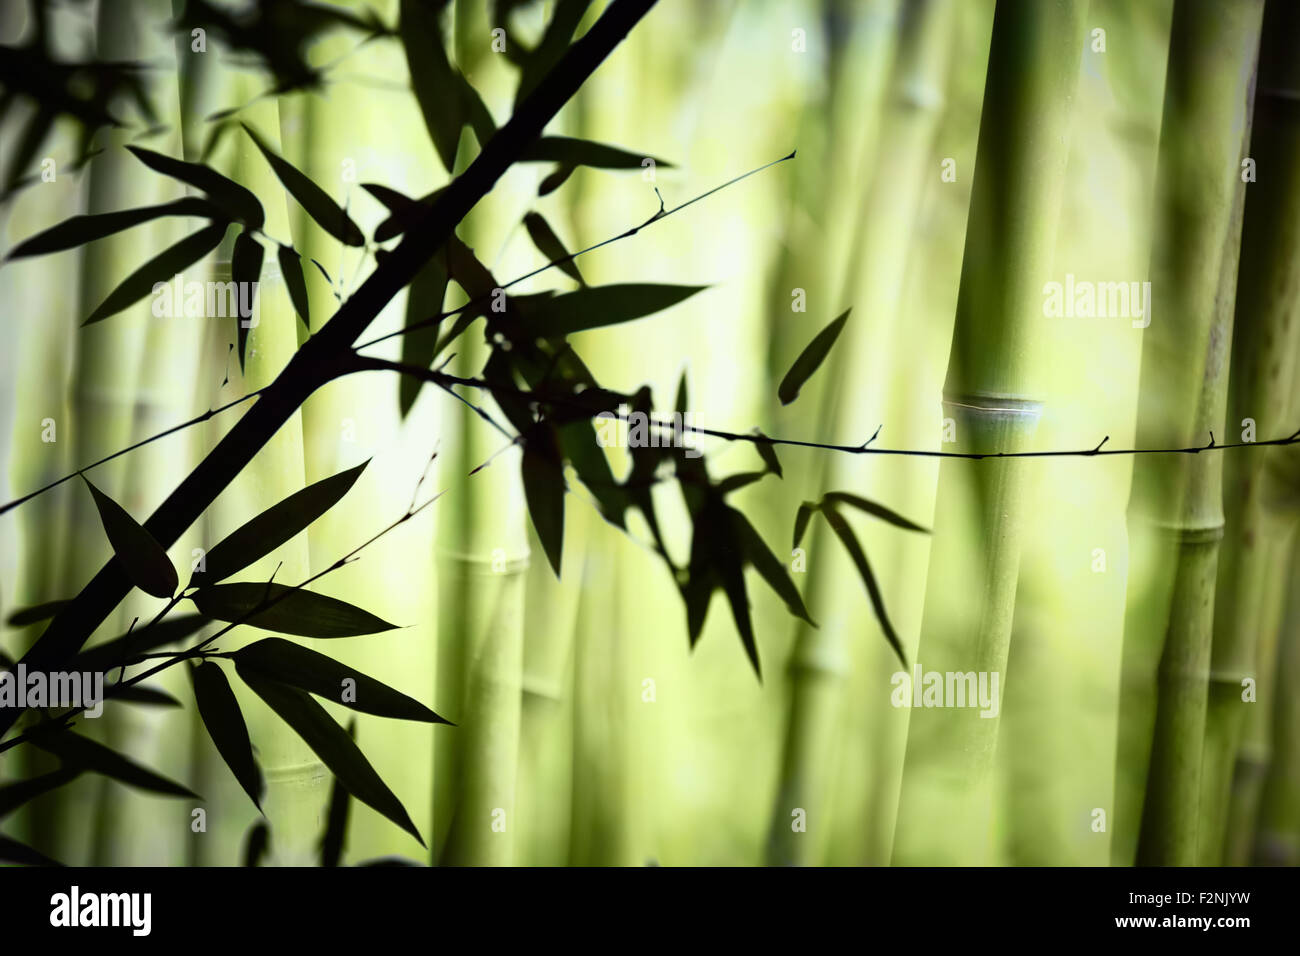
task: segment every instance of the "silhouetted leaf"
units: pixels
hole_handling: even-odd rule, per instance
[[[534,244],[543,255],[558,268],[584,286],[587,285],[574,260],[570,258],[568,251],[543,217],[535,212],[530,212],[524,216],[524,224]]]
[[[178,160],[144,148],[126,146],[134,155],[153,170],[181,181],[202,190],[233,217],[251,227],[259,230],[264,223],[264,214],[260,203],[251,191],[204,165]]]
[[[268,853],[270,841],[270,831],[268,823],[263,819],[259,819],[249,830],[246,838],[243,855],[243,867],[256,867],[261,865],[261,861]]]
[[[53,111],[41,108],[32,114],[17,145],[11,154],[5,188],[6,195],[22,185],[25,173],[48,135],[56,117]]]
[[[210,661],[205,661],[191,669],[197,709],[209,736],[220,755],[257,808],[261,810],[260,801],[264,787],[262,774],[254,756],[246,724],[235,695],[219,665]]]
[[[280,156],[247,124],[240,124],[270,164],[283,185],[318,225],[335,238],[349,246],[359,247],[365,244],[364,236],[359,228],[342,208],[318,185],[289,162]]]
[[[268,554],[304,530],[345,496],[368,464],[369,460],[359,465],[314,483],[291,495],[249,520],[208,550],[204,558],[205,569],[194,571],[191,584],[201,587],[215,583],[243,569]]]
[[[362,183],[361,187],[373,196],[391,212],[395,212],[417,204],[417,201],[394,189],[380,184]]]
[[[562,164],[540,182],[538,189],[538,197],[543,197],[558,189],[572,174],[576,170],[576,165]]]
[[[195,634],[212,620],[202,615],[190,614],[164,618],[159,622],[150,624],[83,651],[74,660],[79,671],[106,672],[141,655],[182,640]]]
[[[444,166],[449,172],[453,169],[461,131],[465,121],[464,98],[456,71],[449,62],[445,51],[440,15],[445,3],[432,3],[419,0],[400,0],[400,35],[415,96],[436,151]]]
[[[761,671],[743,571],[744,554],[735,532],[735,527],[729,513],[734,511],[715,498],[710,498],[695,521],[694,535],[704,535],[707,551],[721,587],[728,599],[743,647],[756,673],[761,681]]]
[[[354,865],[358,867],[421,867],[426,866],[426,864],[403,857],[395,855],[365,860]]]
[[[309,300],[299,256],[292,247],[282,245],[278,250],[278,260],[294,310],[303,323],[305,328],[310,329],[309,318]]]
[[[820,506],[809,502],[803,502],[798,510],[794,527],[792,547],[797,549],[800,545],[812,516],[820,510]]]
[[[652,284],[614,284],[581,289],[533,303],[529,309],[532,328],[539,337],[555,338],[585,330],[613,325],[641,318],[671,307],[707,287]]]
[[[9,253],[9,259],[41,255],[73,248],[163,216],[193,216],[214,219],[223,218],[221,210],[210,202],[197,197],[186,197],[169,203],[110,213],[73,216],[21,243]]]
[[[817,334],[795,361],[778,386],[778,398],[784,406],[794,401],[805,383],[823,362],[842,330],[850,311],[848,309]]]
[[[424,846],[424,841],[399,800],[382,780],[351,738],[328,714],[321,706],[304,691],[266,679],[237,665],[237,672],[253,691],[295,731],[322,760],[348,792],[414,836]]]
[[[150,260],[121,282],[81,325],[89,325],[110,317],[150,294],[157,282],[170,282],[173,277],[204,257],[219,245],[228,227],[226,222],[218,222],[190,235]]]
[[[5,835],[0,834],[0,861],[25,865],[40,866],[53,866],[62,867],[63,864],[44,855],[31,847]]]
[[[822,497],[825,502],[848,505],[903,529],[929,534],[930,530],[912,522],[886,507],[856,495],[844,492],[829,492]]]
[[[38,735],[31,740],[33,745],[57,756],[65,766],[100,774],[141,789],[166,795],[187,797],[202,800],[197,794],[180,784],[166,778],[101,744],[66,730]]]
[[[825,508],[822,512],[828,524],[840,539],[862,578],[883,633],[906,669],[907,663],[900,641],[887,615],[882,596],[866,556],[859,544],[851,528],[842,516],[832,508]]]
[[[320,867],[338,867],[341,861],[350,807],[350,795],[336,777],[331,789],[326,819],[326,826],[320,841]],[[347,731],[349,738],[355,741],[356,721],[354,717],[348,724]]]
[[[18,609],[10,614],[6,624],[12,627],[24,627],[51,618],[70,602],[66,600],[57,600]]]
[[[32,800],[70,782],[81,774],[81,770],[74,767],[62,767],[56,770],[32,778],[11,782],[0,786],[0,819]]]
[[[542,136],[523,150],[520,156],[520,161],[552,161],[568,166],[583,166],[616,169],[642,169],[644,159],[652,159],[658,168],[673,168],[671,163],[643,154],[638,154],[607,145],[574,138],[558,136]]]
[[[789,574],[786,565],[776,557],[747,519],[741,512],[732,509],[731,515],[738,542],[746,558],[785,603],[792,614],[816,627],[807,610],[800,594]]]
[[[722,479],[716,486],[719,494],[725,495],[740,489],[761,479],[767,475],[769,471],[756,471],[735,474]]]
[[[429,208],[446,187],[442,187],[416,201],[403,196],[404,204],[395,201],[395,197],[401,195],[389,190],[384,197],[395,203],[389,207],[393,214],[377,226],[373,237],[375,242],[384,242],[403,233],[413,225]]]
[[[776,453],[775,446],[771,443],[759,441],[755,443],[755,447],[767,468],[769,472],[774,474],[779,478],[783,478],[783,471]],[[757,434],[761,435],[761,431]]]
[[[115,502],[96,488],[82,475],[83,479],[93,496],[103,527],[117,559],[123,567],[133,584],[154,597],[168,598],[175,594],[179,578],[164,549],[150,533]]]
[[[298,588],[272,583],[247,582],[212,585],[201,589],[190,597],[198,610],[208,617],[227,622],[238,622],[267,630],[308,637],[335,638],[375,633],[396,627],[367,612],[343,601]],[[274,601],[254,614],[254,609]]]
[[[280,638],[267,638],[242,648],[233,655],[238,666],[263,677],[301,689],[354,710],[384,717],[433,723],[450,723],[418,701],[356,670],[315,651]],[[353,680],[352,688],[345,688],[344,680]]]
[[[555,65],[568,48],[571,39],[589,5],[591,0],[559,0],[554,6],[554,11],[541,40],[525,59],[514,102],[516,111],[540,81]]]
[[[440,249],[422,268],[408,288],[405,323],[407,328],[441,314],[448,280],[445,255]],[[433,363],[438,337],[439,323],[433,323],[402,336],[401,362],[426,369]],[[424,382],[415,376],[402,375],[399,386],[399,405],[401,416],[405,417],[415,403]]]
[[[246,230],[236,235],[232,255],[232,278],[238,291],[247,288],[253,291],[260,280],[264,255],[264,248]],[[237,337],[237,350],[241,373],[245,366],[246,348],[250,327],[246,327],[244,318],[237,308],[235,318]],[[256,305],[253,297],[249,301],[250,313]],[[242,292],[236,292],[242,303]]]
[[[131,703],[148,706],[175,707],[183,707],[182,703],[169,693],[160,689],[143,685],[124,685],[119,688],[115,688],[110,702]]]
[[[522,462],[522,478],[529,514],[554,573],[559,578],[562,558],[566,486],[563,473],[563,465],[553,427],[548,423],[539,423],[530,430],[524,443]]]

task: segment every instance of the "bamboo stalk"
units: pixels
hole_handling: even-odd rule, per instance
[[[203,322],[177,315],[159,318],[150,315],[146,320],[140,378],[134,385],[133,441],[144,439],[196,414],[197,376],[205,331]],[[189,813],[178,813],[171,826],[157,827],[159,838],[145,843],[130,836],[157,820],[158,808],[152,799],[104,781],[96,822],[95,855],[96,865],[171,865],[180,861],[191,829]],[[190,715],[163,708],[121,707],[108,727],[110,745],[166,773],[176,774],[189,763],[190,734],[183,732]],[[133,514],[146,514],[161,501],[199,459],[188,437],[170,445],[156,444],[139,450],[129,458],[121,503]],[[174,155],[182,150],[180,103],[177,74],[162,70],[150,88],[157,108],[172,132],[153,147]],[[164,219],[148,226],[149,241],[161,248],[178,241],[201,224],[193,220]],[[165,36],[147,28],[141,35],[150,46],[141,52],[149,60],[168,60],[171,50]],[[156,603],[137,593],[126,601],[125,617],[145,619],[157,610]],[[139,11],[148,24],[164,23],[172,9],[168,0],[152,0]],[[157,684],[175,696],[188,694],[188,681],[178,668],[160,677]],[[198,542],[196,533],[187,533],[172,551],[180,567]],[[166,180],[157,184],[165,199],[179,198],[184,192],[178,183]],[[139,243],[138,233],[125,241]],[[147,176],[141,168],[134,175]]]
[[[1086,3],[1040,3],[1000,0],[995,13],[965,253],[945,397],[945,414],[956,420],[958,450],[1025,449],[1040,413],[1035,341],[1041,316],[1041,282],[1049,267],[1068,149],[1070,107],[1084,41]],[[1017,578],[1026,475],[1022,460],[978,462],[973,476],[959,461],[945,460],[940,469],[932,549],[917,660],[926,671],[984,674],[988,687],[1005,672]],[[894,850],[894,863],[982,862],[990,855],[991,768],[997,740],[997,716],[973,707],[923,709],[911,713]],[[975,518],[971,540],[964,537],[966,515]],[[954,591],[973,597],[974,606],[954,599]]]
[[[1239,161],[1249,127],[1251,86],[1262,11],[1262,3],[1217,4],[1204,0],[1181,0],[1175,7],[1157,173],[1157,238],[1151,269],[1153,316],[1143,344],[1137,445],[1194,445],[1221,430],[1226,399],[1226,377],[1242,196]],[[1200,784],[1200,761],[1217,550],[1222,531],[1221,458],[1151,455],[1135,463],[1129,511],[1130,561],[1122,667],[1115,801],[1112,814],[1112,862],[1192,863],[1195,851],[1195,803],[1185,797]]]
[[[1250,156],[1264,173],[1248,188],[1230,389],[1229,434],[1249,418],[1265,434],[1280,434],[1297,427],[1286,408],[1294,386],[1296,357],[1300,352],[1300,222],[1300,123],[1288,101],[1300,95],[1300,66],[1287,47],[1300,30],[1294,5],[1275,2],[1266,5]],[[1238,455],[1225,462],[1227,532],[1219,571],[1205,747],[1198,862],[1217,866],[1222,859],[1234,765],[1248,712],[1258,704],[1243,701],[1245,679],[1256,679],[1256,643],[1267,621],[1276,619],[1288,570],[1275,541],[1293,533],[1294,515],[1277,507],[1278,496],[1269,494],[1265,455]]]
[[[143,301],[108,320],[76,330],[72,338],[76,356],[71,381],[71,406],[65,434],[71,434],[73,461],[90,462],[129,444],[134,423],[135,391],[143,359],[149,302]],[[96,816],[109,788],[121,785],[87,775],[60,790],[41,805],[38,826],[40,844],[54,847],[54,857],[69,862],[92,859]],[[87,212],[92,214],[151,205],[168,189],[157,177],[143,175],[139,163],[121,147],[133,136],[125,129],[103,132],[101,143],[106,151],[88,167]],[[114,287],[141,264],[140,233],[112,235],[87,246],[82,251],[77,325],[94,310]],[[152,35],[145,25],[158,21],[159,0],[143,0],[113,8],[102,4],[97,11],[95,35],[97,55],[107,60],[126,61],[139,59],[151,52],[144,39]],[[111,552],[90,496],[76,493],[68,500],[68,542],[62,569],[62,587],[70,592],[82,586]],[[119,459],[97,469],[96,486],[115,501],[122,501],[127,487],[127,463]],[[122,605],[107,620],[110,633],[120,633],[130,621]],[[148,228],[155,241],[166,236]],[[93,726],[96,735],[107,732],[106,727]]]
[[[1295,866],[1300,863],[1300,696],[1293,691],[1300,679],[1300,563],[1292,535],[1292,548],[1277,555],[1280,564],[1290,555],[1289,591],[1285,622],[1279,639],[1268,639],[1279,631],[1263,632],[1260,643],[1261,665],[1265,664],[1264,652],[1275,652],[1276,668],[1267,666],[1267,687],[1265,691],[1265,666],[1261,666],[1260,694],[1260,708],[1270,710],[1263,721],[1251,710],[1248,722],[1261,728],[1268,754],[1267,770],[1260,766],[1244,795],[1247,799],[1239,817],[1233,817],[1232,825],[1252,824],[1229,832],[1227,863],[1241,865],[1248,861],[1256,865]],[[1260,739],[1247,741],[1258,746]],[[1260,757],[1260,750],[1250,756]]]
[[[928,156],[942,110],[954,8],[945,0],[914,0],[901,7],[899,39],[882,121],[881,140],[890,143],[890,161],[877,169],[863,202],[859,232],[851,261],[865,264],[855,283],[854,318],[838,348],[836,368],[842,368],[851,356],[864,355],[866,370],[851,377],[871,384],[863,401],[841,403],[839,388],[824,392],[825,418],[834,418],[838,406],[841,434],[863,426],[863,410],[878,407],[890,384],[884,372],[890,332],[895,323],[905,278],[911,234],[924,185],[934,170]],[[841,692],[853,653],[847,641],[880,641],[874,626],[868,625],[866,634],[857,633],[837,612],[818,629],[798,622],[794,650],[789,662],[790,704],[781,775],[769,840],[769,863],[802,866],[818,861],[829,831],[826,825],[833,760],[828,760],[840,724]],[[823,615],[820,602],[839,590],[827,580],[832,567],[819,561],[810,581],[809,596],[816,615]],[[819,558],[835,546],[818,523],[809,551]],[[805,810],[813,824],[808,831],[793,830],[790,815],[794,807]],[[819,459],[821,483],[838,470],[833,463]]]

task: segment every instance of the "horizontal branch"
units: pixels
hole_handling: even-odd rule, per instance
[[[1253,442],[1217,443],[1211,433],[1209,443],[1203,446],[1107,449],[1108,435],[1095,447],[1079,449],[1003,452],[965,452],[875,447],[871,446],[880,429],[861,445],[846,445],[775,437],[757,433],[741,433],[657,419],[647,414],[646,423],[648,427],[705,435],[729,441],[739,441],[765,445],[798,447],[852,454],[964,459],[969,460],[1063,457],[1091,457],[1160,454],[1196,454],[1207,451],[1300,444],[1300,429],[1286,437]],[[479,379],[452,375],[441,371],[368,356],[357,355],[349,371],[389,371],[407,375],[438,385],[449,391],[455,384],[519,398],[583,410],[592,416],[607,415],[626,421],[628,417],[615,410],[593,411],[588,403]]]

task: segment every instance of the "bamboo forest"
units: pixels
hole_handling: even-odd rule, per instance
[[[1300,2],[1265,0],[3,0],[0,20],[0,862],[9,867],[441,867],[1256,867],[1300,864]]]

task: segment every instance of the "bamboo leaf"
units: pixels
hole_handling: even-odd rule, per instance
[[[55,866],[62,867],[63,864],[44,855],[31,847],[5,835],[0,834],[0,861],[35,866]]]
[[[260,229],[264,223],[264,214],[260,203],[251,191],[204,165],[178,160],[141,147],[127,146],[128,150],[151,169],[200,189],[241,222],[254,229]]]
[[[557,579],[560,574],[563,545],[565,498],[566,487],[563,472],[563,464],[553,426],[548,423],[539,423],[527,433],[522,455],[522,474],[524,490],[530,517]]]
[[[124,685],[114,690],[112,701],[150,706],[175,707],[179,708],[183,706],[179,700],[167,692],[157,688],[141,685]]]
[[[320,653],[281,638],[266,638],[247,646],[234,653],[234,659],[239,667],[268,679],[295,687],[354,710],[383,717],[433,723],[451,723],[418,701],[358,671]],[[353,681],[352,687],[346,687],[344,681]]]
[[[335,238],[349,246],[359,247],[365,245],[365,239],[360,229],[342,208],[318,185],[289,162],[279,155],[247,124],[240,124],[267,160],[282,184],[318,225]]]
[[[347,791],[412,835],[424,846],[424,841],[399,800],[382,780],[351,738],[328,714],[321,706],[304,691],[268,680],[237,665],[237,672],[253,691],[295,731],[321,759]]]
[[[453,169],[461,131],[464,124],[464,99],[455,70],[446,56],[440,14],[446,2],[430,3],[417,0],[400,0],[400,37],[407,60],[412,86],[425,123],[440,160],[449,172]]]
[[[846,548],[864,583],[883,633],[905,668],[908,664],[899,639],[888,617],[880,590],[866,556],[861,548],[853,531],[843,517],[832,508],[824,508],[822,512],[827,522]]]
[[[34,799],[68,783],[80,775],[81,770],[74,767],[62,767],[56,770],[31,778],[0,785],[0,819]]]
[[[538,197],[543,197],[558,189],[572,174],[577,166],[566,164],[561,164],[551,173],[546,176],[538,186]]]
[[[236,285],[237,295],[242,303],[242,289],[246,288],[254,290],[261,277],[264,254],[264,249],[246,229],[237,235],[234,244],[231,263],[232,279]],[[237,338],[237,349],[241,372],[245,366],[246,347],[250,329],[245,324],[244,318],[237,308],[235,317]],[[250,313],[256,303],[250,298]]]
[[[123,567],[133,584],[154,597],[169,598],[174,594],[178,585],[178,576],[165,551],[152,535],[119,505],[92,485],[83,473],[83,480],[91,492],[107,537],[117,559]]]
[[[83,651],[74,659],[78,670],[106,672],[131,661],[137,656],[185,639],[196,633],[209,623],[210,619],[202,615],[191,614],[166,618]]]
[[[723,479],[716,486],[719,494],[726,495],[749,485],[761,479],[771,472],[765,470],[733,474]]]
[[[785,563],[778,559],[745,516],[737,510],[730,508],[732,521],[740,547],[745,557],[784,602],[792,614],[815,627],[798,590],[790,576]]]
[[[590,4],[590,0],[559,0],[541,41],[525,60],[515,97],[514,106],[516,111],[540,81],[552,68],[567,49],[575,31]]]
[[[219,245],[228,227],[227,222],[218,222],[192,234],[151,259],[121,282],[81,325],[90,325],[118,313],[151,293],[157,283],[170,281],[175,275],[206,256]]]
[[[534,244],[548,261],[557,263],[557,267],[582,285],[587,285],[574,260],[570,258],[567,249],[542,216],[535,212],[528,212],[524,218],[524,224]]]
[[[281,245],[277,252],[278,260],[294,310],[303,323],[305,328],[310,329],[309,318],[309,301],[300,257],[292,247]]]
[[[823,496],[823,500],[831,503],[848,505],[903,529],[929,534],[929,529],[916,524],[884,506],[850,493],[842,492],[829,492]]]
[[[245,842],[242,865],[246,867],[258,867],[268,853],[270,842],[270,831],[268,823],[264,819],[260,819],[249,829]]]
[[[196,197],[186,197],[169,203],[110,213],[73,216],[19,244],[9,255],[9,259],[43,255],[76,247],[155,219],[165,216],[193,216],[214,219],[224,218],[221,210],[206,200]]]
[[[99,743],[66,730],[38,735],[32,739],[33,745],[58,757],[64,766],[100,774],[141,789],[166,795],[203,799],[188,788],[156,773],[125,756]]]
[[[804,501],[800,506],[797,513],[794,528],[792,547],[797,549],[800,545],[812,516],[820,510],[820,505]]]
[[[719,498],[710,497],[695,521],[694,536],[703,538],[705,553],[728,600],[742,645],[756,673],[761,681],[761,670],[755,636],[753,630],[743,568],[744,553],[737,538],[736,529],[731,517],[734,510],[723,504]]]
[[[641,169],[645,159],[652,159],[658,168],[673,168],[671,163],[643,154],[638,154],[607,145],[574,138],[558,136],[542,136],[531,145],[523,150],[520,157],[520,161],[550,161],[571,167],[580,165],[597,168],[620,169]]]
[[[264,787],[262,774],[254,756],[246,724],[235,695],[219,665],[210,661],[204,661],[191,670],[197,710],[209,736],[222,758],[258,810],[262,810],[260,802]]]
[[[190,597],[200,613],[217,620],[233,623],[237,622],[267,630],[307,637],[336,638],[369,634],[391,629],[395,626],[351,604],[299,588],[271,583],[248,582],[219,584],[200,589]]]
[[[783,405],[787,405],[794,401],[805,383],[820,366],[830,351],[845,325],[850,310],[846,310],[817,334],[795,361],[779,385],[778,396]]]
[[[760,457],[763,461],[769,472],[774,474],[779,478],[783,478],[783,471],[776,453],[775,446],[767,442],[756,442],[755,447]],[[761,432],[757,433],[761,436]]]
[[[191,584],[201,587],[216,583],[250,565],[293,538],[340,501],[355,483],[369,462],[360,465],[316,482],[291,495],[249,520],[208,550],[204,558],[204,569],[194,571]]]
[[[350,807],[350,795],[336,777],[331,789],[325,829],[322,834],[320,845],[320,867],[339,867],[342,856]],[[349,738],[355,741],[356,721],[354,717],[348,724],[347,731]]]
[[[416,276],[409,287],[406,308],[406,323],[408,327],[441,314],[448,280],[445,255],[441,250],[430,259]],[[434,323],[402,336],[401,361],[405,364],[427,369],[435,357],[440,323]],[[401,416],[405,417],[415,403],[424,382],[415,376],[403,375],[399,385],[399,407]]]
[[[580,331],[613,325],[641,318],[666,309],[703,290],[706,286],[688,286],[630,283],[585,288],[533,303],[528,312],[538,336],[552,338],[572,334]]]
[[[65,606],[71,602],[67,600],[57,600],[18,609],[11,613],[7,621],[10,627],[24,627],[53,617]]]

